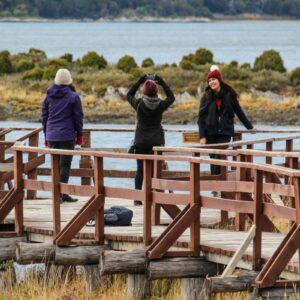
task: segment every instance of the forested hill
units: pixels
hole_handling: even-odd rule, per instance
[[[116,18],[123,17],[127,18],[140,17],[170,17],[174,18],[179,17],[211,17],[215,14],[234,15],[247,13],[285,17],[300,17],[300,0],[151,0],[69,0],[0,0],[0,18],[13,17],[31,17],[54,18],[88,18],[92,19],[107,18]]]

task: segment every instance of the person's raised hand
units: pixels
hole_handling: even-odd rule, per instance
[[[140,83],[144,83],[147,79],[147,75],[145,74],[141,76],[139,80]]]
[[[160,85],[164,82],[162,78],[158,75],[155,75],[155,79],[156,83]]]

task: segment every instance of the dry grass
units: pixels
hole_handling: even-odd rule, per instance
[[[110,277],[110,283],[104,287],[92,292],[86,291],[85,284],[85,280],[83,275],[78,274],[70,280],[67,275],[64,279],[56,280],[55,282],[35,272],[29,273],[24,281],[4,291],[0,295],[0,300],[27,300],[31,299],[38,300],[79,300],[83,299],[88,300],[96,299],[107,300],[125,300],[127,292],[126,275],[115,275]],[[152,282],[152,297],[148,300],[181,300],[180,280],[165,280],[157,280]],[[240,300],[247,299],[247,293],[225,293],[213,295],[213,299],[220,300]]]

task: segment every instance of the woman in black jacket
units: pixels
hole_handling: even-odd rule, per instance
[[[137,113],[137,123],[134,140],[135,146],[135,153],[140,154],[153,154],[152,148],[155,146],[159,146],[164,145],[164,132],[161,124],[162,120],[162,116],[164,112],[175,100],[174,94],[162,78],[157,75],[154,76],[153,80],[147,79],[147,75],[144,75],[132,86],[127,95],[127,100]],[[135,189],[142,189],[143,179],[143,160],[137,160],[137,170],[135,178]],[[163,88],[166,95],[166,99],[162,101],[157,95],[158,91],[157,83]],[[141,84],[143,84],[143,96],[140,98],[135,98],[135,95]],[[134,201],[134,205],[140,205],[143,203],[139,201]]]
[[[239,103],[237,92],[228,84],[223,81],[221,74],[217,66],[212,66],[210,71],[207,77],[208,85],[205,90],[205,92],[201,99],[198,120],[200,144],[209,144],[226,143],[230,142],[231,138],[234,134],[234,114],[236,114],[245,127],[253,132],[255,130],[253,126],[246,116]],[[216,175],[220,174],[220,166],[211,165],[211,174]],[[211,158],[218,158],[218,155],[210,155]]]

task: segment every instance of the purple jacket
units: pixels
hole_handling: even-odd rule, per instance
[[[83,121],[83,112],[80,98],[77,93],[73,91],[70,87],[66,86],[53,85],[47,89],[47,94],[42,106],[42,114],[41,116],[44,134],[47,141],[68,141],[75,140],[76,137],[82,135]]]

